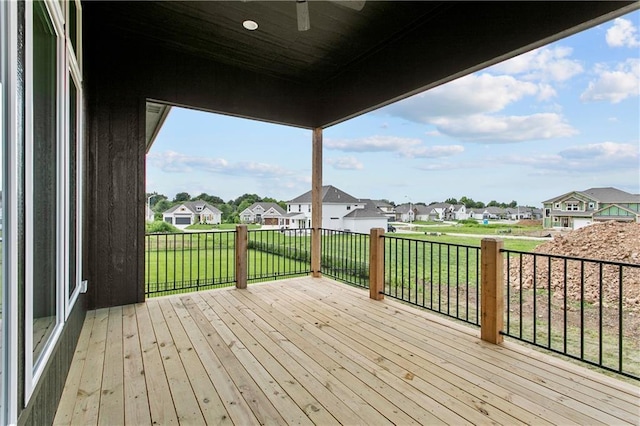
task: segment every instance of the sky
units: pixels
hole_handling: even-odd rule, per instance
[[[487,203],[492,200],[540,207],[543,201],[570,191],[609,186],[636,194],[640,192],[640,10],[401,101],[325,129],[323,135],[323,185],[333,185],[358,198],[387,199],[397,204],[442,201],[463,196]],[[171,198],[178,192],[188,192],[192,197],[204,192],[230,201],[247,192],[287,201],[311,189],[311,131],[308,130],[173,107],[147,156],[147,192],[159,192]]]

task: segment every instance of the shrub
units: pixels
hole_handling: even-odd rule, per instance
[[[182,231],[171,224],[167,222],[163,221],[154,221],[146,224],[146,233],[177,233]]]

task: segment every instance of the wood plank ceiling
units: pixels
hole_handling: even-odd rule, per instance
[[[225,80],[225,87],[236,84],[246,89],[250,84],[267,85],[280,93],[282,84],[300,88],[285,94],[301,113],[288,111],[280,116],[258,104],[229,106],[227,113],[306,127],[328,126],[463,75],[638,8],[639,3],[610,1],[520,2],[366,1],[361,11],[345,6],[342,1],[309,1],[311,29],[298,32],[295,1],[84,1],[85,28],[104,27],[109,32],[168,51],[173,51],[225,66],[226,74],[250,73],[251,78]],[[255,20],[259,26],[256,31],[247,31],[241,24],[246,19]],[[272,98],[265,105],[274,106]]]

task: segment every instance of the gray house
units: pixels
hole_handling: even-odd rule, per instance
[[[182,203],[172,207],[163,213],[163,220],[179,228],[183,228],[197,223],[208,224],[220,224],[222,212],[217,208],[201,200],[196,200]]]

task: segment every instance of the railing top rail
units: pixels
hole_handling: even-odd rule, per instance
[[[362,233],[350,231],[343,230],[339,230],[324,228],[319,228],[323,231],[328,231],[338,233],[346,234],[361,235],[368,236],[371,234],[367,233]]]
[[[387,234],[382,235],[383,238],[393,239],[407,241],[414,241],[432,244],[437,244],[445,246],[451,246],[464,248],[468,248],[480,250],[481,247],[479,246],[468,245],[444,242],[435,241],[431,240],[416,239],[404,237],[395,236]]]
[[[537,256],[541,256],[553,258],[580,261],[588,262],[605,264],[615,266],[623,266],[640,268],[640,263],[633,263],[613,261],[604,260],[600,259],[584,258],[572,256],[559,255],[546,253],[539,253],[523,251],[505,249],[501,249],[500,252],[503,253],[511,253],[528,255]]]
[[[200,231],[200,230],[185,232],[163,232],[145,233],[145,237],[149,236],[153,236],[176,235],[188,235],[195,234],[193,235],[202,234],[215,234],[232,233],[236,232],[235,228],[230,230],[226,230],[210,231],[206,230]]]

